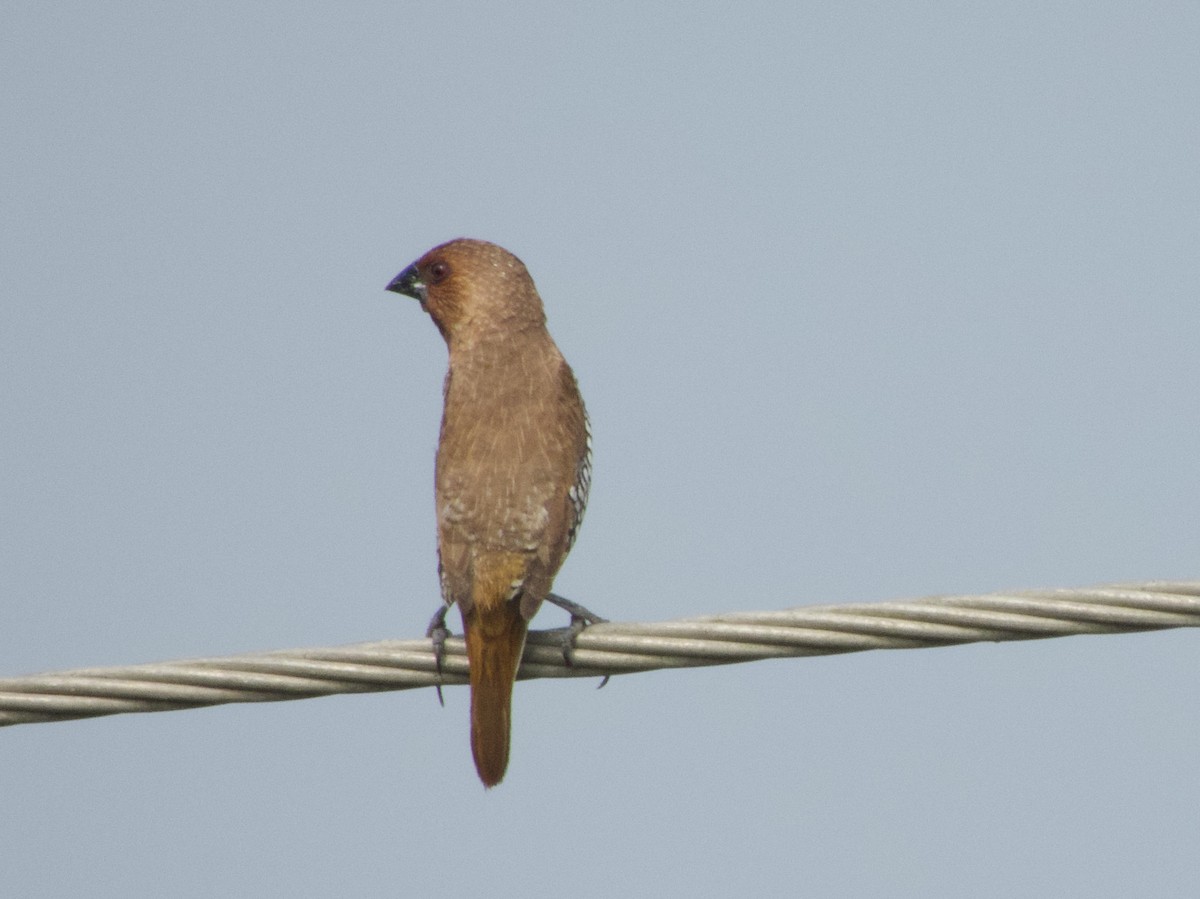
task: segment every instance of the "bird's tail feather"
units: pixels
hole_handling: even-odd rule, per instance
[[[463,616],[471,690],[471,743],[475,763],[480,779],[489,788],[499,783],[504,776],[508,761],[511,723],[511,696],[528,629],[528,623],[520,613],[520,599],[516,598],[486,609],[477,604]]]

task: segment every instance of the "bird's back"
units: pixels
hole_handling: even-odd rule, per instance
[[[538,601],[545,595],[567,552],[585,504],[588,445],[587,424],[583,404],[572,372],[547,335],[541,352],[506,356],[481,366],[478,359],[462,364],[452,358],[436,470],[436,496],[443,569],[455,556],[456,570],[473,569],[481,554],[515,554],[527,559],[520,586]],[[474,591],[470,583],[447,583],[447,601],[472,603]]]

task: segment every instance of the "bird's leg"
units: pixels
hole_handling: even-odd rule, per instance
[[[571,617],[571,622],[563,641],[562,652],[565,664],[569,667],[573,665],[573,654],[577,637],[587,625],[602,623],[608,620],[579,604],[553,593],[549,593],[544,597],[546,601],[568,612]],[[609,681],[609,676],[605,675],[598,689],[603,687]]]
[[[578,625],[577,632],[582,630],[585,625],[603,623],[607,620],[583,606],[554,593],[547,593],[544,600],[570,613],[573,629]]]
[[[432,638],[436,670],[439,679],[435,686],[440,706],[444,707],[441,679],[445,654],[445,643],[450,633],[445,623],[445,618],[450,606],[443,603],[431,619],[426,631],[426,637]]]

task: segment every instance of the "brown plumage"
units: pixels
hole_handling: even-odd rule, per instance
[[[545,597],[573,542],[585,508],[590,477],[589,423],[573,374],[547,331],[542,303],[527,269],[515,256],[494,244],[461,238],[435,247],[398,275],[387,289],[417,298],[446,341],[450,353],[436,471],[439,567],[444,602],[460,607],[468,653],[471,687],[471,742],[477,772],[488,788],[502,780],[508,762],[511,695],[529,624]]]

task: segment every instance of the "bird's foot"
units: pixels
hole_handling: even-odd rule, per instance
[[[563,638],[562,651],[564,662],[569,667],[573,666],[573,658],[576,640],[579,634],[589,625],[607,622],[607,620],[581,605],[556,594],[550,593],[545,596],[546,601],[568,612],[571,617],[570,625]],[[609,676],[605,675],[597,689],[601,688],[606,685],[609,680]]]
[[[432,639],[436,670],[438,680],[435,687],[439,703],[444,708],[441,679],[443,672],[443,665],[445,654],[445,643],[450,634],[445,622],[446,615],[449,609],[448,605],[442,604],[431,619],[426,631],[426,637]]]

